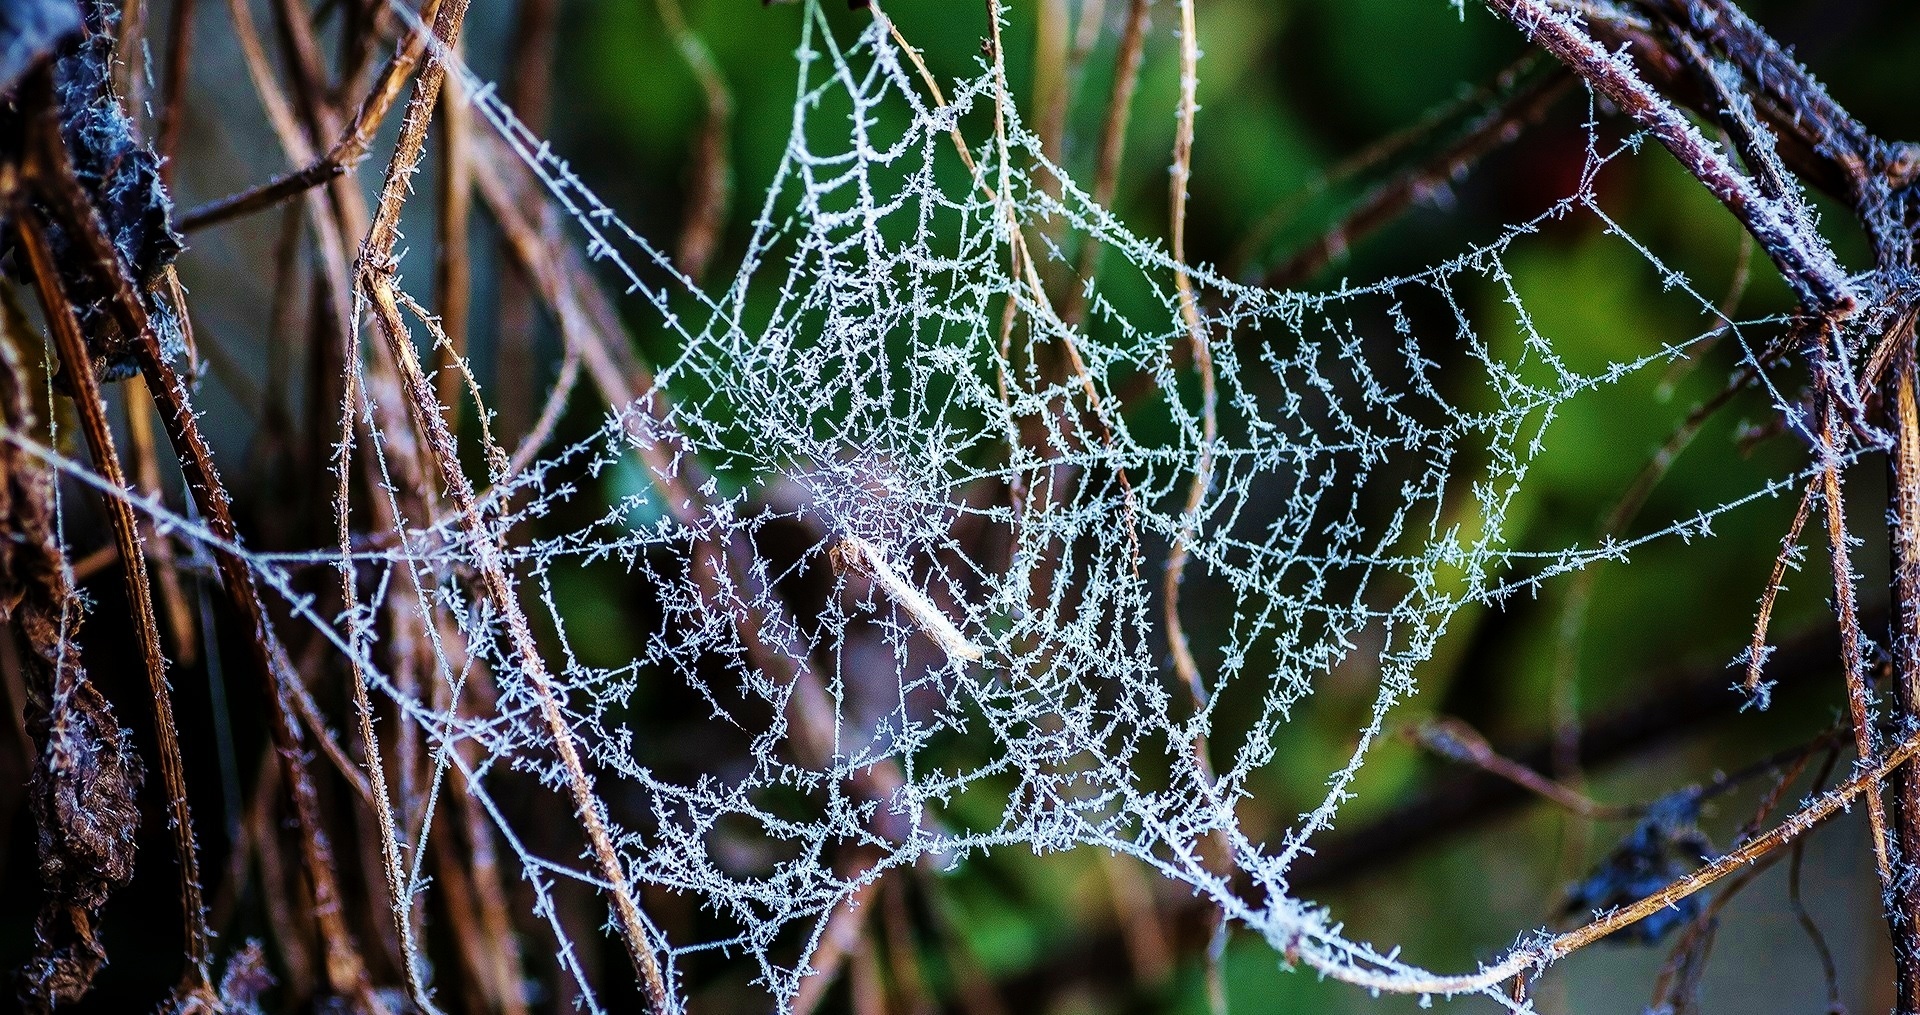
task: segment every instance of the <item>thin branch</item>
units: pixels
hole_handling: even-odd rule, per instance
[[[1584,818],[1593,819],[1619,819],[1633,816],[1635,809],[1600,803],[1567,786],[1543,776],[1532,768],[1501,755],[1472,727],[1457,719],[1444,717],[1423,723],[1411,730],[1414,740],[1428,751],[1454,762],[1468,765],[1504,780]]]
[[[1110,209],[1117,189],[1119,171],[1123,157],[1134,95],[1140,79],[1150,0],[1130,0],[1128,13],[1116,54],[1115,71],[1100,137],[1091,195],[1096,206]],[[1066,324],[1077,327],[1083,320],[1086,308],[1086,287],[1096,276],[1103,245],[1089,235],[1083,242],[1076,273],[1080,284],[1070,287],[1064,295],[1060,317]]]
[[[169,24],[168,55],[160,98],[161,106],[157,128],[156,149],[160,158],[159,171],[163,186],[170,183],[181,129],[185,116],[185,93],[191,53],[193,21],[196,9],[196,0],[174,0]]]
[[[1426,196],[1456,180],[1471,167],[1522,136],[1526,129],[1538,123],[1565,93],[1572,80],[1565,72],[1540,74],[1525,82],[1437,154],[1371,190],[1336,223],[1307,245],[1265,273],[1262,284],[1275,289],[1302,284],[1341,257],[1359,240],[1390,224]]]
[[[731,195],[731,137],[734,101],[725,79],[707,46],[687,25],[679,0],[654,0],[668,34],[696,79],[705,103],[704,117],[688,171],[692,182],[685,200],[686,212],[673,258],[677,267],[696,283],[704,277],[721,239]]]

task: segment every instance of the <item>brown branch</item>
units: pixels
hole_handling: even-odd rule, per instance
[[[1411,736],[1423,748],[1447,760],[1471,766],[1510,783],[1584,818],[1595,819],[1616,819],[1631,816],[1633,809],[1600,803],[1563,784],[1553,781],[1532,768],[1501,755],[1478,732],[1461,720],[1445,717],[1412,727]]]
[[[1857,755],[1868,765],[1877,761],[1879,754],[1861,629],[1855,601],[1856,576],[1851,565],[1850,535],[1847,531],[1834,418],[1836,411],[1832,397],[1822,384],[1820,395],[1822,417],[1820,435],[1822,498],[1827,525],[1836,617],[1841,636],[1841,662],[1848,692],[1848,703]],[[1893,893],[1897,876],[1891,856],[1884,805],[1878,793],[1869,794],[1866,801],[1877,869],[1886,892]]]
[[[1898,718],[1905,723],[1920,715],[1920,409],[1916,405],[1916,365],[1912,319],[1907,320],[1903,342],[1907,350],[1892,379],[1892,418],[1895,443],[1890,459],[1891,550],[1894,611],[1892,620],[1893,692]],[[1920,925],[1920,891],[1910,871],[1897,885],[1897,907],[1904,923],[1894,929],[1900,1004],[1905,1011],[1920,1005]],[[1892,784],[1900,861],[1909,867],[1920,859],[1920,775],[1910,766],[1896,770]]]
[[[446,83],[440,98],[441,130],[437,171],[438,208],[435,243],[435,301],[446,343],[436,348],[434,358],[438,398],[453,413],[454,427],[458,430],[461,376],[467,359],[471,284],[469,223],[472,209],[471,152],[472,114],[458,79]],[[484,407],[476,401],[476,410],[484,426]]]
[[[731,196],[730,138],[733,115],[733,99],[724,77],[705,44],[687,25],[679,0],[656,0],[656,6],[671,39],[694,75],[705,102],[704,117],[688,171],[692,182],[685,200],[686,212],[674,257],[677,268],[697,283],[703,279],[719,244]]]
[[[170,184],[181,129],[185,116],[185,92],[190,61],[193,21],[197,0],[174,0],[169,25],[168,56],[161,94],[161,107],[157,129],[156,148],[160,159],[159,172],[163,185]]]
[[[1150,0],[1130,0],[1127,18],[1116,55],[1116,67],[1102,128],[1091,194],[1094,203],[1102,208],[1110,208],[1117,189],[1119,169],[1124,155],[1125,141],[1131,117],[1133,96],[1140,78]],[[1086,307],[1085,284],[1095,277],[1103,245],[1090,236],[1084,239],[1076,274],[1080,284],[1069,287],[1063,298],[1061,318],[1068,325],[1077,327],[1083,320]]]

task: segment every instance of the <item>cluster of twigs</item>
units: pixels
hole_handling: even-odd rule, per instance
[[[240,551],[274,537],[240,530],[235,503],[196,420],[191,310],[173,272],[177,238],[280,208],[268,342],[305,351],[310,391],[290,392],[284,365],[270,372],[261,425],[298,463],[286,503],[330,506],[279,535],[290,545],[338,545],[343,563],[334,579],[304,591],[339,609],[362,601],[351,552],[404,519],[454,518],[471,540],[471,586],[501,620],[565,779],[572,822],[557,838],[589,858],[639,999],[655,1012],[678,1005],[661,968],[646,895],[623,869],[573,732],[461,448],[477,444],[491,484],[524,469],[552,436],[579,381],[614,409],[656,392],[609,297],[553,226],[532,182],[498,137],[476,130],[445,62],[458,49],[467,0],[427,0],[416,13],[374,2],[275,0],[266,37],[246,0],[228,0],[234,38],[290,170],[244,192],[169,217],[165,185],[180,144],[195,2],[177,0],[162,36],[155,115],[144,123],[144,4],[25,0],[1,64],[0,211],[10,270],[38,300],[38,326],[9,301],[0,351],[0,607],[25,650],[12,666],[28,698],[42,902],[21,996],[41,1011],[84,997],[106,956],[97,924],[109,893],[132,876],[142,770],[159,772],[178,888],[182,969],[168,1001],[173,1011],[248,1010],[274,969],[284,1007],[338,1000],[359,1011],[529,1011],[529,979],[566,1004],[565,962],[602,962],[559,954],[526,913],[490,822],[458,778],[443,783],[421,729],[371,697],[358,659],[287,623],[285,603],[264,593]],[[1403,163],[1320,238],[1267,272],[1276,284],[1298,282],[1539,121],[1575,78],[1668,149],[1744,226],[1802,303],[1793,339],[1744,363],[1736,388],[1777,363],[1802,363],[1810,380],[1785,413],[1821,456],[1760,611],[1746,683],[1756,693],[1788,675],[1767,649],[1767,621],[1790,555],[1817,504],[1826,521],[1854,766],[1784,822],[1760,824],[1815,758],[1824,787],[1838,738],[1828,731],[1756,770],[1777,780],[1747,836],[1658,889],[1472,975],[1366,986],[1447,994],[1514,979],[1719,884],[1722,893],[1693,920],[1659,989],[1673,996],[1697,980],[1714,910],[1762,864],[1798,854],[1804,832],[1855,800],[1866,802],[1896,950],[1900,1010],[1920,1010],[1920,787],[1908,763],[1920,750],[1920,413],[1916,409],[1914,257],[1920,149],[1876,138],[1739,10],[1724,0],[1489,0],[1560,66],[1523,61],[1450,115],[1368,153],[1353,171],[1390,159]],[[1004,1005],[932,905],[911,912],[912,873],[864,887],[830,918],[794,1007],[809,1011],[842,981],[855,1008],[930,1004],[917,937],[932,936],[971,1010]],[[146,685],[142,701],[112,700],[83,666],[76,562],[60,537],[45,425],[32,420],[35,330],[53,351],[54,386],[77,419],[130,610],[88,627],[130,626]],[[232,655],[266,719],[233,840],[213,865],[173,702],[179,674],[201,672]],[[835,712],[819,673],[792,665],[805,648],[773,644],[797,629],[755,582],[751,546],[713,536],[691,563],[707,608],[735,624],[754,665],[795,690],[787,718],[796,752],[830,755]],[[463,374],[470,307],[470,221],[482,213],[502,238],[502,358],[524,366],[536,317],[554,322],[564,351],[558,382],[537,413],[521,392],[498,392],[491,407]],[[697,277],[719,249],[728,211],[731,95],[674,0],[658,0],[661,20],[697,77],[706,111],[678,263]],[[1891,707],[1880,711],[1843,500],[1849,463],[1883,451],[1891,473]],[[1042,145],[1057,154],[1082,70],[1108,17],[1101,1],[1042,0],[1034,102]],[[350,630],[405,690],[433,697],[434,646],[459,643],[459,630],[394,603]],[[1148,26],[1148,0],[1127,3],[1090,191],[1103,204],[1115,196]],[[436,132],[435,314],[397,287],[395,252],[412,179],[427,157]],[[1183,263],[1199,57],[1194,0],[1178,0],[1181,84],[1169,206],[1172,258]],[[507,99],[535,130],[544,120],[556,3],[530,0],[519,7]],[[1587,815],[1618,814],[1455,727],[1428,735],[1434,748]],[[1154,976],[1172,963],[1163,906],[1115,864],[1120,933],[1137,971]],[[691,529],[704,510],[696,467],[674,459],[667,405],[658,396],[641,401],[658,431],[640,454]],[[1802,185],[1826,190],[1854,210],[1873,244],[1873,268],[1847,274],[1816,227]],[[155,413],[209,540],[178,543],[139,508],[162,492]],[[1163,571],[1164,618],[1178,680],[1204,708],[1206,683],[1186,645],[1180,591],[1189,534],[1181,533]],[[1213,442],[1210,346],[1188,275],[1179,273],[1180,308]],[[1070,323],[1084,315],[1079,279],[1045,278],[1021,239],[1007,255]],[[400,133],[371,208],[354,174],[396,112]],[[249,897],[262,913],[272,950],[219,949]],[[208,553],[232,652],[194,603],[199,553]],[[482,669],[439,709],[487,715],[495,690]],[[863,771],[863,793],[883,800],[903,776],[884,763]],[[567,899],[573,922],[600,922],[590,897]],[[1584,757],[1575,728],[1548,755]],[[1210,477],[1201,463],[1187,503],[1195,512]],[[138,738],[115,712],[152,716]],[[433,362],[422,363],[414,328],[432,337]],[[1056,371],[1085,373],[1069,344]],[[1732,139],[1730,151],[1706,138],[1703,119]],[[853,871],[873,861],[855,847],[840,862]],[[1077,272],[1095,271],[1098,245],[1087,245]],[[905,835],[881,809],[876,835]],[[1414,805],[1389,821],[1437,820]],[[112,426],[113,385],[127,422]],[[884,559],[865,570],[884,587]]]

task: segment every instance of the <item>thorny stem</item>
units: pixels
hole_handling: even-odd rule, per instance
[[[1809,519],[1815,493],[1824,485],[1824,473],[1810,479],[1784,537],[1767,584],[1762,594],[1751,641],[1747,651],[1747,666],[1742,688],[1749,694],[1759,693],[1763,687],[1764,669],[1769,649],[1766,643],[1773,613],[1780,592],[1784,590],[1786,573],[1794,565],[1798,552],[1800,538]]]
[[[167,628],[173,639],[177,661],[182,667],[193,665],[199,655],[194,624],[171,541],[157,535],[150,520],[142,519],[141,533],[158,587],[160,605],[165,615]],[[142,381],[131,379],[128,384],[124,405],[132,476],[139,491],[148,498],[161,496],[162,485],[150,406]]]
[[[1170,184],[1171,247],[1180,311],[1201,386],[1201,445],[1175,539],[1165,569],[1163,584],[1164,620],[1176,675],[1187,686],[1196,709],[1204,708],[1208,695],[1189,645],[1179,612],[1179,594],[1196,521],[1211,479],[1213,446],[1218,437],[1216,380],[1207,332],[1200,316],[1191,276],[1186,269],[1185,235],[1196,104],[1198,45],[1194,13],[1195,0],[1179,0],[1181,23],[1181,88]]]
[[[1827,524],[1836,616],[1841,635],[1841,660],[1848,691],[1848,703],[1858,757],[1869,764],[1879,755],[1860,626],[1855,600],[1855,576],[1851,563],[1850,536],[1847,532],[1838,452],[1836,444],[1833,399],[1822,384],[1819,396],[1822,406],[1820,439],[1822,498]],[[1869,793],[1866,800],[1876,864],[1884,891],[1895,892],[1897,875],[1890,852],[1884,804],[1878,792]]]
[[[1197,105],[1199,47],[1195,11],[1197,0],[1179,0],[1180,28],[1180,93],[1169,186],[1171,251],[1179,309],[1200,384],[1201,444],[1179,523],[1164,570],[1162,586],[1163,618],[1176,677],[1185,685],[1196,714],[1208,709],[1209,693],[1192,653],[1180,613],[1180,593],[1195,528],[1211,479],[1214,445],[1218,437],[1216,378],[1208,332],[1201,318],[1191,275],[1187,269],[1186,234],[1188,196]],[[1226,987],[1218,950],[1209,949],[1207,988],[1211,1009],[1218,1014],[1226,1010]],[[1195,736],[1191,748],[1196,775],[1211,800],[1215,778],[1205,736]],[[1230,865],[1231,845],[1223,832],[1212,837],[1214,849],[1207,865],[1224,874]],[[1220,913],[1215,935],[1227,933],[1225,912]]]
[[[567,778],[576,811],[611,899],[628,954],[654,1013],[664,1015],[673,1007],[649,932],[631,888],[557,692],[511,584],[494,535],[477,506],[473,487],[460,466],[456,447],[435,392],[422,371],[395,295],[393,250],[399,238],[398,222],[411,180],[423,156],[428,126],[444,80],[447,49],[458,35],[468,6],[467,0],[443,0],[432,28],[436,42],[414,86],[372,224],[361,247],[359,274],[361,291],[371,300],[396,365],[411,416],[424,439],[425,449],[472,540],[483,590],[505,620],[513,656],[525,667],[537,706]]]
[[[379,741],[374,728],[374,711],[368,691],[369,678],[358,653],[349,653],[351,697],[368,773],[371,801],[378,825],[382,863],[395,931],[400,941],[403,973],[410,997],[424,1012],[436,1011],[425,990],[412,920],[413,894],[400,853],[395,817]],[[340,435],[333,465],[333,507],[340,558],[338,566],[342,601],[346,608],[348,636],[353,644],[367,644],[372,637],[359,606],[356,566],[352,554],[351,513],[350,502],[352,453],[358,408],[361,398],[358,369],[344,370],[339,420]],[[360,360],[358,329],[343,329],[342,362],[356,365]]]

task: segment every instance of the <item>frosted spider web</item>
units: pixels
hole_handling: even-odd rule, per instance
[[[623,867],[633,883],[692,898],[725,933],[694,941],[651,935],[677,1000],[684,959],[714,949],[757,962],[762,985],[783,1009],[799,990],[829,915],[878,877],[916,865],[948,870],[990,850],[1104,849],[1136,858],[1315,970],[1377,990],[1482,994],[1519,1011],[1501,981],[1536,967],[1524,945],[1480,972],[1442,977],[1342,933],[1334,914],[1289,893],[1288,869],[1338,817],[1362,764],[1455,614],[1658,539],[1705,534],[1717,516],[1799,485],[1794,476],[1633,540],[1559,551],[1520,551],[1505,543],[1505,518],[1562,405],[1680,356],[1730,321],[1601,210],[1592,181],[1621,151],[1590,151],[1579,190],[1461,256],[1401,277],[1311,294],[1253,288],[1174,261],[1162,244],[1129,231],[1041,154],[989,59],[937,101],[878,19],[848,42],[810,1],[799,39],[792,132],[736,275],[722,290],[703,292],[610,210],[457,59],[471,104],[510,144],[585,236],[590,256],[625,279],[676,349],[639,400],[610,412],[597,434],[497,480],[483,502],[489,531],[509,556],[520,601],[547,614],[569,725],[592,764]],[[550,896],[558,879],[601,884],[580,856],[546,855],[489,793],[497,772],[519,770],[565,785],[532,689],[492,610],[461,577],[476,538],[451,523],[411,518],[395,534],[397,548],[359,552],[362,619],[406,596],[430,633],[447,621],[460,637],[437,639],[439,694],[402,689],[344,617],[319,617],[289,573],[339,554],[248,555],[261,579],[322,632],[436,745],[442,772],[467,784],[516,858],[590,1011],[602,1009]],[[1553,222],[1592,216],[1701,311],[1697,335],[1652,342],[1645,357],[1578,369],[1532,322],[1506,265],[1513,250]],[[1245,827],[1238,808],[1317,681],[1340,667],[1368,672],[1377,689],[1350,756],[1290,828]],[[568,572],[621,568],[653,599],[652,614],[621,618],[639,653],[611,669],[575,655],[597,632],[576,625],[559,592]],[[687,736],[711,771],[669,772],[629,724],[659,686],[690,687],[709,713]],[[1187,619],[1202,680],[1190,690],[1169,666],[1160,575],[1175,542],[1189,547]],[[1217,437],[1207,440],[1176,278],[1186,271],[1218,380]],[[1103,245],[1102,289],[1085,282],[1083,322],[1062,321],[1061,286],[1083,242]],[[538,521],[625,476],[625,492],[596,520],[553,536]],[[492,712],[448,709],[484,670],[498,690]],[[813,541],[797,558],[764,549],[775,529]],[[1504,295],[1490,319],[1467,282]],[[191,540],[218,542],[190,519],[169,518]],[[1016,242],[1031,252],[1033,271],[1010,269]],[[1203,468],[1209,482],[1190,513],[1188,490]],[[1216,708],[1229,695],[1241,702],[1231,723]],[[1193,760],[1205,740],[1217,772]]]

